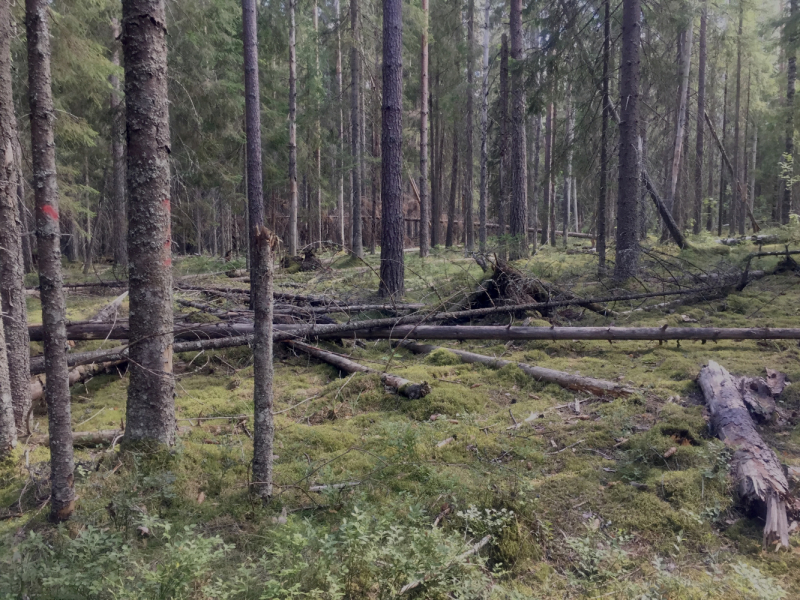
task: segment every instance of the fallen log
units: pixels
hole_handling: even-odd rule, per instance
[[[125,291],[112,301],[100,309],[93,317],[88,320],[91,322],[102,322],[113,321],[117,315],[120,307],[125,299],[128,295],[128,291]]]
[[[510,365],[515,365],[528,375],[538,381],[545,381],[558,384],[566,389],[581,392],[587,392],[597,396],[610,396],[617,397],[637,394],[636,390],[620,384],[609,381],[576,375],[544,367],[535,366],[524,363],[495,358],[479,354],[451,348],[444,348],[433,345],[416,344],[412,342],[404,341],[398,345],[419,354],[427,354],[441,348],[458,356],[462,361],[472,364],[482,364],[495,369],[500,369]]]
[[[384,373],[353,361],[341,355],[323,350],[323,349],[299,342],[287,340],[286,344],[295,349],[302,351],[347,373],[355,373],[360,372],[374,374],[378,374],[385,385],[393,389],[399,394],[411,399],[423,398],[430,393],[431,389],[427,382],[415,383],[393,374]]]
[[[75,385],[76,383],[83,382],[98,374],[127,362],[127,356],[123,359],[99,363],[85,364],[69,370],[69,386]],[[46,386],[44,379],[38,376],[32,378],[30,382],[29,387],[32,402],[36,402],[44,397]]]
[[[711,424],[720,439],[735,452],[730,466],[738,486],[739,496],[747,503],[767,513],[763,536],[763,544],[765,548],[777,546],[789,547],[787,514],[786,507],[789,490],[787,481],[778,458],[760,436],[748,411],[736,380],[729,372],[714,361],[709,361],[708,365],[701,370],[698,379],[711,415]]]
[[[115,441],[122,441],[124,434],[124,429],[114,429],[110,430],[104,430],[80,432],[72,432],[73,447],[86,447],[111,444]],[[28,444],[36,444],[44,446],[49,446],[49,436],[31,436],[27,441]],[[181,435],[189,433],[192,429],[191,427],[179,427],[177,433]]]

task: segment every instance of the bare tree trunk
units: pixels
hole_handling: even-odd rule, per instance
[[[464,200],[465,207],[464,216],[465,250],[469,252],[474,251],[473,194],[473,167],[474,163],[473,154],[474,145],[473,126],[474,117],[473,113],[474,95],[473,83],[474,63],[474,6],[475,0],[467,0],[467,28],[466,37],[467,71],[466,106],[465,127],[466,145],[465,149]]]
[[[500,122],[499,147],[500,160],[499,173],[499,186],[497,204],[497,215],[499,228],[500,246],[500,255],[502,259],[506,257],[506,245],[505,241],[506,231],[506,212],[511,178],[510,173],[509,136],[509,118],[508,114],[509,100],[509,83],[508,60],[509,56],[508,35],[504,32],[501,39],[499,97],[500,106],[499,115]]]
[[[741,69],[742,47],[743,13],[743,5],[740,0],[739,7],[739,22],[737,40],[736,90],[735,95],[733,155],[733,180],[732,184],[729,226],[729,234],[734,235],[740,229],[740,233],[744,234],[744,211],[741,206],[738,185],[741,178],[740,159],[740,135],[741,107],[740,103],[741,97]],[[741,214],[741,227],[739,225]]]
[[[112,74],[109,79],[112,90],[110,97],[111,119],[111,140],[113,179],[112,193],[113,197],[113,248],[115,265],[125,271],[127,270],[127,247],[125,242],[127,233],[127,218],[125,196],[125,163],[124,150],[125,124],[124,103],[121,97],[121,89],[119,79],[116,74]],[[117,68],[120,64],[119,57],[118,39],[120,35],[119,23],[116,17],[111,17],[111,28],[113,40],[113,48],[111,61]]]
[[[572,138],[573,120],[571,90],[571,83],[567,83],[567,89],[566,100],[565,131],[566,161],[564,180],[563,207],[563,218],[562,233],[564,248],[568,247],[568,232],[570,217],[572,173]]]
[[[172,369],[172,333],[173,325],[172,296],[169,157],[170,139],[167,80],[166,16],[164,0],[124,0],[123,5],[123,41],[128,149],[127,173],[129,206],[128,240],[131,340],[126,433],[125,442],[146,441],[172,445],[175,437],[174,384]]]
[[[338,191],[337,203],[338,225],[339,241],[344,248],[347,243],[345,233],[345,227],[343,159],[344,155],[344,133],[343,100],[342,61],[341,36],[341,27],[340,0],[334,0],[336,24],[337,47],[336,62],[336,85],[338,109],[338,141],[337,146],[339,153],[339,160],[337,161],[338,173],[338,181],[337,185]]]
[[[624,280],[636,275],[638,271],[639,248],[638,243],[638,210],[641,176],[638,152],[639,136],[639,122],[640,34],[641,0],[623,0],[622,51],[620,81],[620,92],[621,98],[619,132],[619,173],[617,215],[615,280]]]
[[[6,459],[17,442],[17,427],[15,421],[14,409],[9,372],[8,358],[6,348],[6,342],[3,324],[0,320],[0,460]],[[3,63],[3,48],[0,46],[0,63]],[[0,193],[2,193],[2,186],[5,182],[0,174]],[[0,18],[4,17],[5,8],[0,7]],[[0,24],[0,33],[6,33],[4,27]],[[25,394],[29,396],[29,389],[24,387]]]
[[[794,106],[795,88],[797,73],[797,53],[795,44],[797,40],[797,25],[795,21],[797,13],[797,0],[789,0],[789,18],[786,27],[789,31],[785,32],[787,42],[786,49],[787,65],[786,120],[786,138],[784,156],[788,160],[793,160],[794,144]],[[780,213],[780,223],[789,224],[789,215],[792,208],[792,184],[783,178],[783,189]]]
[[[533,172],[529,184],[529,188],[532,188],[532,199],[529,211],[529,217],[532,234],[530,239],[534,255],[537,251],[539,220],[538,215],[539,211],[540,171],[540,154],[541,144],[542,118],[541,114],[534,115],[534,125]]]
[[[487,216],[488,182],[488,156],[487,147],[488,125],[489,68],[490,14],[491,4],[490,0],[486,0],[484,10],[483,33],[482,81],[481,104],[481,123],[480,180],[479,217],[479,248],[482,253],[486,251],[487,232],[486,228]]]
[[[359,101],[361,92],[360,59],[358,46],[360,42],[359,17],[359,7],[358,0],[350,0],[350,8],[352,33],[351,52],[351,147],[352,169],[352,252],[359,257],[363,257],[362,210],[361,187],[361,162],[361,129],[363,125],[360,121]]]
[[[679,99],[672,159],[670,184],[666,201],[667,208],[675,217],[677,213],[675,199],[682,157],[688,100],[689,86],[689,77],[691,61],[691,49],[693,41],[693,23],[690,21],[682,36],[681,53],[681,82],[679,92]],[[663,240],[668,238],[668,231],[665,227]]]
[[[750,210],[754,211],[755,186],[757,157],[758,141],[758,133],[757,126],[754,125],[753,136],[753,142],[751,154],[749,189],[748,193]]]
[[[548,244],[551,205],[554,200],[552,197],[552,156],[553,104],[548,104],[545,125],[545,148],[544,165],[543,167],[545,178],[543,185],[543,209],[544,217],[542,221],[542,231],[541,244],[544,245]]]
[[[73,474],[74,466],[72,442],[70,396],[66,358],[67,341],[65,328],[66,314],[61,267],[60,235],[54,135],[54,112],[51,85],[50,60],[51,56],[48,18],[49,4],[46,0],[26,0],[26,19],[31,140],[31,153],[33,172],[39,257],[39,275],[44,331],[44,351],[46,364],[48,421],[50,440],[51,489],[50,518],[55,521],[67,520],[73,512],[75,499]]]
[[[288,4],[290,13],[289,50],[289,177],[290,195],[288,245],[288,251],[291,256],[296,256],[298,249],[298,195],[297,172],[297,137],[296,133],[297,93],[296,35],[296,0],[289,0]],[[252,223],[250,227],[256,227],[257,223]]]
[[[456,208],[458,181],[459,150],[458,139],[458,118],[454,119],[453,136],[452,166],[451,177],[450,197],[448,207],[448,218],[446,232],[445,247],[450,248],[454,244],[455,228]]]
[[[316,115],[314,137],[314,154],[316,170],[315,191],[316,233],[316,240],[322,247],[323,237],[322,190],[321,177],[321,136],[320,113],[320,103],[316,101],[315,106]],[[321,76],[320,68],[319,45],[319,12],[317,0],[315,0],[313,7],[313,21],[315,36],[315,80],[319,81]]]
[[[373,163],[371,171],[372,189],[370,232],[370,247],[369,251],[371,255],[375,255],[378,234],[377,223],[377,207],[380,200],[380,169],[378,160],[381,154],[380,145],[380,136],[375,125],[379,119],[376,119],[373,124],[372,131]]]
[[[725,168],[724,159],[720,160],[720,186],[718,208],[718,212],[717,235],[721,237],[724,218],[724,208],[725,190],[726,186],[725,181]],[[722,138],[721,142],[724,149],[727,135],[727,122],[728,92],[727,65],[726,66],[726,71],[723,75],[725,81],[723,93]]]
[[[12,58],[11,54],[12,26],[11,8],[9,2],[1,2],[0,7],[0,287],[2,291],[2,303],[4,338],[0,348],[0,421],[4,420],[5,402],[2,375],[2,363],[6,361],[13,403],[12,424],[22,429],[31,404],[27,389],[30,347],[27,324],[22,240],[23,228],[18,194],[22,179],[21,162],[17,156],[18,132],[14,111],[12,87]],[[0,455],[10,438],[0,433]]]
[[[404,280],[402,178],[402,6],[401,0],[383,0],[383,65],[382,152],[382,227],[379,295],[398,299],[404,294]]]
[[[440,224],[442,212],[442,182],[444,134],[443,118],[439,111],[439,71],[437,67],[435,83],[436,96],[432,95],[432,118],[436,120],[433,129],[432,178],[431,195],[432,212],[431,233],[431,247],[435,248],[440,244],[441,230]]]
[[[707,4],[704,0],[701,15],[699,49],[698,87],[697,94],[696,154],[695,159],[695,185],[694,218],[693,233],[696,235],[700,233],[702,225],[703,184],[702,176],[704,149],[704,141],[705,87],[707,51],[706,45],[707,29]]]
[[[419,235],[420,251],[420,256],[424,258],[428,255],[430,242],[430,201],[428,183],[428,126],[429,96],[428,51],[428,19],[429,13],[428,0],[422,0],[423,22],[421,45],[421,76],[420,109],[421,113],[420,122],[420,181],[419,185],[420,203],[420,231]]]
[[[606,273],[606,239],[607,217],[608,181],[609,160],[608,149],[608,125],[610,108],[609,79],[610,46],[611,42],[610,29],[610,0],[604,0],[604,31],[603,54],[602,83],[602,110],[600,176],[596,231],[597,236],[596,245],[599,261],[598,271],[601,276]]]
[[[549,243],[551,247],[556,247],[556,207],[557,203],[555,185],[555,178],[551,172],[549,183],[550,187],[550,196],[551,200],[549,204],[549,224],[548,228],[549,234]],[[557,123],[557,105],[553,102],[552,107],[551,132],[551,157],[550,166],[552,171],[555,164],[555,146]]]
[[[511,259],[528,257],[527,224],[527,171],[525,117],[525,98],[522,65],[523,40],[522,35],[522,0],[511,0],[510,11],[510,55],[514,62],[511,71],[511,105],[512,117],[511,150],[512,181],[511,202],[509,217],[510,234],[513,239],[510,255]]]

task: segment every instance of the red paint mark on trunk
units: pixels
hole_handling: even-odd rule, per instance
[[[56,209],[49,205],[44,205],[42,208],[42,212],[49,217],[55,221],[59,221],[59,215]]]

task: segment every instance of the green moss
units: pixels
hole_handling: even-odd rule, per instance
[[[432,365],[439,366],[445,366],[461,364],[462,362],[458,356],[444,348],[439,348],[425,356],[425,362]]]

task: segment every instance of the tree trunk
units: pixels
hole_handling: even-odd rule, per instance
[[[369,251],[371,255],[375,255],[377,240],[377,207],[380,200],[380,170],[379,166],[380,150],[380,137],[375,126],[377,120],[373,123],[372,132],[372,151],[373,161],[371,171],[371,184],[372,190],[370,228],[370,246]]]
[[[448,206],[448,217],[445,242],[445,247],[449,248],[453,245],[455,233],[456,206],[458,182],[459,153],[458,136],[458,120],[456,117],[454,121],[451,181],[450,194]]]
[[[506,212],[509,193],[510,175],[510,162],[508,134],[509,126],[508,108],[509,104],[509,81],[508,63],[509,51],[507,34],[503,32],[501,40],[499,98],[500,105],[499,116],[500,124],[499,155],[499,186],[497,204],[497,215],[499,228],[500,246],[500,258],[506,258]]]
[[[127,247],[125,242],[127,233],[127,220],[125,196],[125,162],[124,151],[125,125],[124,102],[121,97],[121,89],[119,79],[116,74],[112,74],[109,79],[112,90],[110,96],[111,120],[111,141],[113,180],[112,190],[113,202],[113,249],[115,265],[125,272],[127,271]],[[113,48],[111,61],[116,67],[120,67],[118,42],[120,31],[118,20],[112,16],[111,21],[111,28],[113,40]]]
[[[699,47],[699,56],[697,104],[696,145],[695,168],[695,182],[694,215],[693,234],[700,234],[702,223],[703,185],[702,176],[704,149],[704,140],[705,86],[707,51],[706,45],[707,27],[707,4],[704,0],[701,15]]]
[[[619,127],[619,171],[617,216],[615,279],[624,280],[636,275],[638,271],[639,248],[638,243],[638,208],[640,189],[640,167],[638,154],[639,136],[639,120],[640,36],[641,0],[623,0],[622,51],[620,81],[621,111]]]
[[[322,190],[321,177],[321,145],[320,104],[317,100],[314,107],[316,114],[314,137],[314,155],[316,171],[315,192],[316,241],[322,246],[323,238]],[[313,21],[315,37],[315,81],[321,86],[321,79],[319,49],[319,12],[317,1],[315,0],[313,7]]]
[[[511,203],[509,215],[510,235],[513,239],[510,254],[511,260],[528,257],[527,224],[527,169],[525,123],[525,99],[522,56],[523,48],[522,23],[522,0],[511,0],[510,11],[510,55],[514,62],[511,71],[511,101],[512,121],[511,144],[511,164],[512,180]]]
[[[339,241],[343,249],[347,244],[345,230],[344,187],[344,166],[343,162],[344,152],[344,133],[343,100],[342,58],[341,39],[341,21],[340,0],[334,0],[336,24],[337,47],[336,56],[336,87],[338,110],[338,134],[337,147],[339,155],[336,165],[338,170],[337,177],[338,177],[337,188],[338,193],[337,202],[338,228]]]
[[[430,202],[428,182],[428,133],[429,99],[428,50],[428,0],[422,0],[423,22],[421,45],[421,76],[420,109],[421,113],[420,120],[420,178],[419,182],[420,204],[420,231],[419,236],[420,256],[424,258],[428,255],[430,242]]]
[[[610,0],[604,0],[604,33],[602,79],[602,110],[600,176],[596,231],[597,236],[596,245],[599,261],[598,271],[601,276],[606,273],[606,239],[607,217],[608,181],[609,160],[608,151],[608,124],[610,108],[609,79],[610,46],[611,42],[610,33]]]
[[[789,164],[793,165],[794,139],[794,102],[797,71],[796,63],[797,59],[796,43],[797,39],[797,25],[795,21],[797,13],[797,0],[789,0],[789,19],[786,26],[788,31],[784,33],[787,40],[786,51],[787,62],[786,123],[786,136],[784,158],[790,160]],[[792,208],[792,183],[783,178],[783,189],[780,213],[780,223],[789,224],[789,215]]]
[[[290,26],[289,35],[289,188],[290,194],[288,244],[287,249],[290,256],[296,256],[298,251],[298,202],[297,163],[297,142],[296,125],[297,103],[297,71],[296,48],[296,0],[288,0]],[[257,224],[251,222],[251,228],[255,228]]]
[[[565,124],[565,136],[566,162],[564,179],[563,208],[563,216],[562,233],[564,248],[566,249],[568,245],[568,233],[570,217],[572,172],[572,130],[574,125],[573,118],[571,92],[571,84],[567,83],[567,88]]]
[[[10,455],[10,451],[17,445],[17,426],[15,422],[14,405],[9,374],[9,368],[3,322],[0,320],[0,460],[4,460]],[[3,43],[0,40],[0,63],[4,62]],[[0,6],[0,18],[6,17],[4,8]],[[4,26],[0,23],[0,33],[7,33]],[[28,388],[24,387],[25,396],[29,396]],[[4,182],[0,178],[0,191]],[[4,3],[7,7],[9,3]],[[10,41],[10,36],[6,39]]]
[[[691,19],[682,35],[681,54],[681,82],[679,92],[679,98],[673,152],[672,156],[670,184],[665,204],[674,218],[677,213],[675,199],[682,158],[684,138],[684,130],[686,126],[686,122],[689,88],[689,77],[691,61],[691,51],[693,40],[693,24]],[[664,234],[668,233],[665,228]]]
[[[464,214],[465,249],[468,253],[474,251],[473,194],[473,167],[474,163],[473,154],[474,147],[473,124],[473,106],[474,94],[473,85],[474,63],[474,8],[475,0],[467,0],[467,27],[466,38],[467,74],[465,129],[466,143],[465,151],[464,196],[465,209]]]
[[[528,186],[532,189],[532,199],[529,212],[530,229],[532,233],[530,240],[534,255],[537,250],[538,237],[537,233],[539,226],[539,192],[541,187],[539,182],[540,174],[540,154],[541,144],[542,118],[541,114],[534,115],[534,124],[533,171],[531,179]]]
[[[442,196],[443,190],[442,186],[443,174],[444,120],[439,111],[439,71],[437,67],[435,82],[436,96],[432,95],[433,101],[432,118],[436,118],[433,130],[432,181],[431,192],[432,216],[431,229],[431,247],[435,248],[440,244],[441,230],[440,224],[442,213]]]
[[[489,69],[490,17],[491,1],[486,0],[484,11],[483,34],[482,79],[481,104],[481,133],[480,168],[479,227],[479,248],[482,253],[486,251],[487,232],[486,228],[487,216],[488,186],[488,153],[487,148],[488,126]]]
[[[725,190],[726,186],[725,181],[725,166],[724,159],[720,159],[720,184],[718,208],[718,212],[717,235],[721,237],[724,218],[724,208]],[[727,135],[727,112],[728,102],[727,104],[728,88],[727,69],[723,76],[725,80],[723,94],[722,140],[720,141],[724,149]]]
[[[551,247],[556,247],[556,218],[557,206],[555,177],[551,175],[550,184],[550,200],[549,224],[548,228],[550,240],[549,241]],[[557,106],[554,102],[552,105],[552,116],[551,125],[552,129],[551,150],[551,171],[555,168],[555,145],[557,125]]]
[[[758,142],[758,130],[756,125],[753,126],[753,142],[751,154],[750,173],[748,199],[749,206],[751,213],[754,209],[755,187]]]
[[[65,324],[66,313],[62,282],[59,215],[54,134],[54,110],[51,86],[49,14],[49,3],[44,0],[26,0],[26,20],[30,116],[31,126],[31,153],[36,211],[40,289],[48,386],[47,401],[50,442],[51,489],[50,518],[55,521],[68,520],[74,509],[74,463],[71,432],[71,413],[66,354],[67,344]]]
[[[23,223],[18,195],[22,179],[21,162],[17,157],[18,132],[14,110],[12,88],[12,58],[11,54],[12,24],[11,6],[7,1],[0,4],[0,287],[2,291],[2,305],[4,333],[4,343],[0,345],[0,362],[6,361],[13,403],[13,424],[22,429],[30,404],[26,383],[28,379],[30,346],[27,325],[23,256]],[[2,394],[5,390],[0,387],[0,422],[4,417],[5,403]],[[0,433],[0,454],[4,436]],[[0,376],[4,367],[0,363]],[[4,383],[0,377],[0,386]]]
[[[363,257],[361,178],[362,153],[361,142],[361,129],[363,125],[360,121],[359,101],[361,93],[361,87],[359,45],[360,41],[359,18],[359,7],[358,0],[350,0],[350,8],[352,35],[351,50],[351,151],[352,169],[351,173],[352,223],[352,251],[358,257]],[[402,236],[401,238],[401,252],[402,250]]]
[[[401,0],[383,0],[383,70],[382,149],[382,183],[381,187],[382,209],[382,228],[379,295],[398,299],[404,294],[404,257],[403,253],[404,239],[403,224],[402,171],[402,6]]]
[[[741,118],[740,114],[741,108],[740,102],[741,98],[741,70],[743,15],[743,4],[739,2],[739,22],[737,40],[736,90],[735,95],[734,122],[733,159],[733,180],[731,196],[729,227],[729,233],[732,237],[739,228],[744,233],[743,213],[739,200],[741,200],[737,184],[740,180],[741,171],[740,166],[740,124]],[[740,213],[742,218],[741,228],[739,227]]]
[[[548,104],[545,125],[545,152],[543,169],[545,178],[543,185],[543,209],[544,217],[542,221],[542,230],[541,245],[547,245],[549,238],[549,230],[551,205],[554,200],[552,192],[552,154],[553,104]]]
[[[126,432],[125,442],[146,441],[173,445],[175,432],[174,383],[172,371],[172,330],[173,326],[172,295],[169,162],[170,138],[168,102],[166,28],[164,0],[124,0],[123,5],[123,41],[128,149],[127,175],[129,206],[128,240],[131,340]]]

